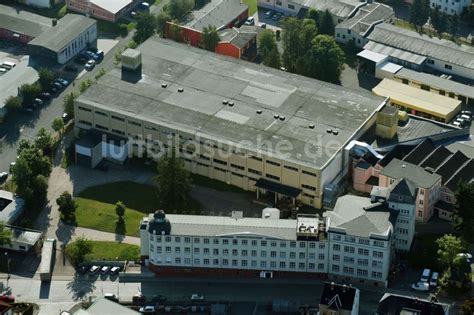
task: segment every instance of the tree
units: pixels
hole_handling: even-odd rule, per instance
[[[91,241],[84,238],[85,237],[80,237],[66,247],[66,253],[70,260],[72,264],[77,266],[78,264],[82,263],[85,259],[86,255],[92,252],[92,245]]]
[[[64,112],[71,116],[72,118],[74,115],[74,100],[76,96],[73,92],[71,92],[64,97],[64,102],[63,104],[64,108]]]
[[[52,129],[56,132],[62,133],[62,132],[64,128],[64,123],[62,119],[63,118],[57,117],[55,118],[54,118],[51,124]]]
[[[319,27],[319,30],[321,34],[325,34],[327,35],[334,36],[335,32],[335,28],[332,17],[329,11],[327,10],[323,13]]]
[[[190,11],[195,7],[195,1],[193,0],[174,0],[169,2],[167,6],[167,11],[171,17],[173,19],[180,20]]]
[[[301,43],[301,39],[300,35],[302,30],[302,21],[298,19],[293,17],[289,17],[283,21],[282,26],[282,35],[283,49],[282,60],[284,65],[289,72],[296,72],[299,58],[303,55],[303,51]]]
[[[439,10],[438,6],[434,6],[436,7],[432,10],[431,9],[430,20],[431,25],[438,33],[438,28],[440,27],[441,19],[441,14],[442,14]]]
[[[17,96],[9,96],[5,101],[5,107],[6,107],[8,111],[16,111],[20,109],[21,109],[22,103],[21,99]]]
[[[160,201],[160,205],[164,210],[168,210],[176,212],[185,210],[188,205],[189,197],[191,190],[191,180],[189,172],[185,168],[182,159],[177,157],[174,147],[169,153],[172,153],[164,156],[158,163],[157,169],[158,173],[156,179],[158,186],[158,196]]]
[[[53,139],[51,135],[45,128],[41,128],[38,132],[36,136],[34,146],[38,149],[46,156],[50,156],[51,155],[54,143]]]
[[[0,245],[11,245],[11,236],[12,238],[11,230],[6,228],[5,224],[2,222],[0,222]]]
[[[450,17],[449,26],[449,31],[453,38],[454,37],[455,37],[459,28],[459,18],[457,14],[455,14]]]
[[[258,51],[262,58],[263,64],[267,66],[279,69],[280,67],[280,55],[277,46],[274,32],[268,29],[262,31],[258,36]]]
[[[427,21],[429,17],[430,13],[430,11],[429,0],[414,0],[410,10],[410,22],[416,26],[423,26]]]
[[[447,14],[443,12],[440,16],[440,20],[439,25],[437,31],[440,38],[441,38],[441,34],[448,30],[449,24],[449,19]]]
[[[209,25],[209,26],[203,28],[203,32],[201,42],[201,47],[206,50],[214,52],[217,44],[219,43],[220,39],[219,35],[218,35],[216,27],[214,26]]]
[[[458,185],[457,193],[455,193],[456,203],[454,209],[453,220],[455,229],[460,232],[464,239],[470,242],[474,242],[474,183],[464,182],[466,181],[461,181]]]
[[[133,38],[135,42],[139,44],[143,42],[154,34],[157,27],[157,21],[155,16],[147,12],[143,12],[137,15],[136,22],[136,31]]]
[[[41,88],[39,84],[33,83],[35,84],[25,84],[21,85],[19,91],[19,95],[21,96],[23,105],[27,104],[31,104],[34,100],[41,92]]]
[[[45,90],[53,83],[54,79],[54,73],[51,69],[47,68],[40,68],[38,72],[39,78],[39,83],[42,89]]]
[[[63,214],[68,215],[75,212],[75,211],[77,207],[75,203],[75,201],[70,193],[66,191],[64,191],[56,200],[56,202],[59,208],[58,210]]]
[[[171,17],[169,13],[166,11],[163,10],[157,15],[156,20],[156,32],[162,36],[165,34],[166,23],[170,21],[171,21]]]
[[[306,18],[311,19],[315,22],[319,29],[320,27],[321,17],[319,13],[316,9],[312,8],[307,12]]]
[[[446,234],[435,241],[438,246],[438,250],[437,252],[439,261],[444,268],[450,268],[453,266],[456,256],[463,251],[463,246],[461,241],[462,240],[455,236],[450,234]]]
[[[125,214],[126,208],[123,202],[121,201],[117,201],[115,205],[115,211],[118,217],[120,222],[123,222],[123,218]]]
[[[341,74],[344,67],[345,55],[343,51],[335,41],[333,37],[326,35],[317,35],[314,39],[312,43],[313,44],[311,48],[305,56],[305,71],[304,75],[328,82],[338,83]]]
[[[470,315],[474,314],[474,297],[473,299],[472,297],[465,300],[461,307],[461,310],[464,315]]]

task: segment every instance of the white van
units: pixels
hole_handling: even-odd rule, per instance
[[[3,62],[1,66],[4,68],[9,70],[15,67],[16,65],[15,63],[7,61],[6,61],[4,62]]]
[[[430,277],[431,271],[430,269],[424,269],[422,273],[421,279],[420,280],[421,282],[425,282],[425,283],[429,281]]]
[[[6,74],[5,73],[9,70],[4,69],[6,68],[0,67],[0,75]]]

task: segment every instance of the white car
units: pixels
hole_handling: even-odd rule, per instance
[[[462,257],[466,258],[469,263],[472,259],[472,255],[469,253],[461,253],[457,254],[458,257]]]
[[[437,285],[437,283],[439,276],[438,272],[433,272],[431,276],[431,279],[429,283],[430,287],[436,287]]]
[[[429,291],[429,284],[425,282],[419,282],[415,284],[412,284],[412,289],[418,291]]]
[[[204,296],[199,294],[192,294],[191,296],[191,300],[194,301],[200,301],[204,300]]]
[[[429,269],[424,269],[422,273],[422,275],[420,281],[421,282],[427,283],[428,282],[430,278],[431,270]]]
[[[150,306],[145,306],[140,308],[139,311],[140,313],[147,314],[152,314],[156,312],[155,307],[155,306],[148,305]]]
[[[95,66],[95,61],[93,60],[89,60],[85,65],[85,69],[89,71],[91,71]]]

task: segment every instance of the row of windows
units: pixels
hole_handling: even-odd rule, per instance
[[[365,256],[369,256],[369,250],[367,249],[362,248],[358,248],[358,254],[361,255]],[[344,252],[353,254],[354,252],[355,254],[355,248],[351,246],[344,246]],[[380,251],[375,251],[375,250],[371,253],[373,253],[373,257],[382,258],[383,258],[384,253]],[[333,250],[335,251],[339,251],[341,250],[341,246],[338,244],[333,244]]]
[[[204,238],[202,239],[198,237],[190,238],[192,237],[170,236],[155,236],[152,234],[150,234],[150,240],[154,241],[156,237],[156,243],[167,242],[171,242],[173,239],[175,243],[181,243],[182,239],[184,243],[190,244],[192,240],[194,244],[201,244],[201,240],[203,244],[210,244],[211,242],[216,245],[222,244],[223,245],[230,245],[228,244],[236,245],[249,246],[247,245],[256,246],[266,247],[268,246],[273,247],[277,247],[286,248],[288,242],[280,241],[282,242],[275,241],[259,240],[261,241],[255,240],[241,239],[233,238],[235,239]],[[298,247],[301,248],[306,248],[306,244],[309,243],[308,247],[313,249],[316,248],[316,242],[310,242],[300,241]],[[292,240],[289,244],[289,248],[297,248],[297,242]],[[319,249],[325,249],[325,243],[319,243],[318,245]]]
[[[287,264],[289,269],[296,269],[297,265],[299,270],[306,270],[306,263],[300,263],[290,262],[288,263],[284,262],[270,261],[268,265],[266,261],[260,261],[260,265],[256,260],[247,261],[249,260],[225,259],[211,259],[205,258],[201,260],[200,258],[194,258],[193,261],[194,265],[203,265],[209,265],[218,266],[222,264],[222,266],[243,267],[247,267],[249,266],[255,268],[269,268],[276,269],[278,265],[278,267],[282,269],[287,269]],[[178,265],[183,263],[186,265],[191,265],[191,258],[184,258],[182,261],[181,257],[175,257],[174,263]],[[316,263],[308,263],[308,269],[312,270],[316,269]],[[324,270],[324,264],[317,264],[318,270]],[[171,259],[169,256],[164,262],[171,263]],[[157,259],[161,263],[161,257]]]
[[[351,275],[354,274],[354,268],[352,267],[343,266],[343,273]],[[357,269],[357,276],[367,277],[368,275],[368,271],[363,269]],[[373,279],[374,278],[381,279],[382,277],[382,272],[380,272],[372,271],[371,275]],[[340,266],[338,265],[332,265],[332,268],[331,268],[333,272],[340,272]]]

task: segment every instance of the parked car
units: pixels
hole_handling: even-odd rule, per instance
[[[462,257],[466,258],[466,259],[469,263],[472,259],[472,255],[469,253],[461,253],[457,254],[458,257]]]
[[[60,82],[56,81],[51,84],[58,90],[60,90],[64,87]]]
[[[93,54],[97,53],[98,49],[97,47],[89,47],[85,50],[93,53],[95,53]]]
[[[282,13],[278,12],[277,12],[272,16],[272,20],[275,20],[276,21],[280,19],[282,15]]]
[[[16,162],[11,162],[9,168],[9,172],[11,173],[16,164]]]
[[[428,283],[426,282],[428,282],[430,278],[431,270],[426,268],[425,268],[422,273],[420,280],[422,282]]]
[[[76,72],[78,71],[78,67],[74,65],[66,65],[65,70],[69,72]]]
[[[149,10],[150,8],[150,4],[147,2],[142,2],[139,6],[140,9],[145,10]]]
[[[139,312],[145,314],[152,314],[156,312],[155,307],[156,306],[149,305],[148,306],[144,306],[139,309]]]
[[[38,97],[43,100],[49,100],[51,98],[51,94],[47,92],[42,92],[44,93],[41,93]]]
[[[435,287],[437,286],[437,282],[439,277],[439,274],[437,272],[433,272],[431,276],[431,279],[429,283],[430,287]]]
[[[265,23],[259,23],[259,25],[258,26],[263,29],[266,29],[267,28],[267,24]]]
[[[14,303],[15,301],[15,297],[13,295],[3,294],[4,295],[0,295],[0,301],[2,301],[8,303]]]
[[[89,274],[95,274],[99,272],[100,268],[100,266],[97,266],[96,265],[92,266],[89,270]]]
[[[71,121],[71,116],[67,113],[63,113],[62,115],[62,119],[64,123],[67,123],[70,119]]]
[[[104,298],[112,301],[117,302],[119,301],[118,297],[115,294],[111,293],[105,293],[104,296]]]
[[[95,66],[95,62],[94,60],[90,60],[86,63],[85,68],[88,71],[94,70],[93,69]]]
[[[412,289],[418,291],[429,291],[429,284],[425,282],[419,282],[415,284],[412,284]]]
[[[471,111],[467,110],[465,110],[461,111],[462,116],[463,115],[467,115],[471,117],[471,119],[473,115]]]
[[[38,105],[38,106],[42,106],[44,104],[43,100],[39,99],[41,98],[36,98],[34,101],[34,103]]]
[[[20,110],[23,112],[27,114],[33,114],[34,111],[33,108],[29,107],[24,107]]]
[[[92,59],[95,55],[95,53],[91,51],[85,51],[84,55],[85,53],[85,57],[86,56],[90,59]]]
[[[195,294],[197,293],[191,295],[191,300],[194,301],[200,301],[204,300],[204,296],[199,294]]]
[[[271,10],[269,10],[264,14],[265,18],[269,19],[273,16],[274,12]]]
[[[104,56],[104,52],[100,50],[98,50],[96,54],[94,54],[93,60],[98,62],[102,61]]]
[[[8,177],[8,173],[6,172],[1,172],[0,175],[0,182],[5,182]]]
[[[62,78],[58,78],[54,81],[57,82],[66,87],[67,86],[69,85],[69,81],[66,80]]]
[[[103,266],[100,271],[101,274],[107,274],[109,272],[110,268],[109,266]]]
[[[458,117],[469,123],[473,120],[472,119],[470,115],[462,114]]]
[[[254,17],[248,17],[244,24],[247,25],[255,25],[255,21]]]
[[[461,123],[459,121],[455,121],[451,124],[456,127],[461,128],[463,127]]]
[[[130,16],[134,18],[138,15],[137,14],[135,11],[131,11],[130,15],[132,15]]]
[[[152,302],[162,303],[166,301],[168,299],[165,296],[161,295],[156,295],[152,297]]]
[[[110,269],[110,274],[118,274],[116,273],[120,272],[121,268],[117,266],[115,266]]]

